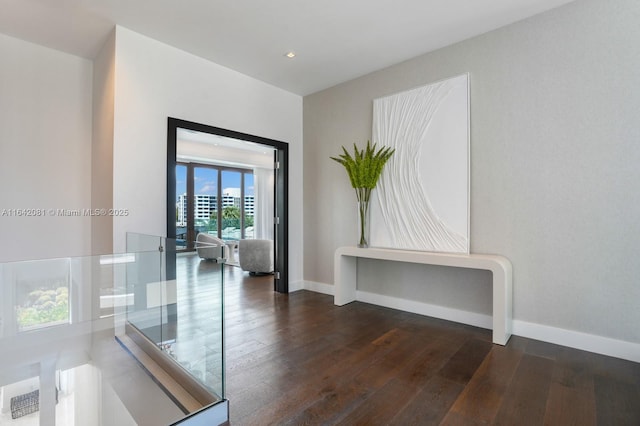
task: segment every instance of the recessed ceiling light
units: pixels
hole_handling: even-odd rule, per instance
[[[290,59],[295,57],[297,55],[294,52],[290,51],[291,52],[287,52],[284,56],[285,56]]]

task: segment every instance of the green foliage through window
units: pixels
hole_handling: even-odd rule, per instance
[[[27,299],[23,305],[17,307],[17,317],[19,328],[22,329],[40,325],[45,325],[51,323],[56,323],[69,320],[69,299],[68,288],[65,286],[61,286],[54,289],[45,287],[32,291],[28,294]]]

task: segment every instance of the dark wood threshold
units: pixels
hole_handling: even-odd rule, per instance
[[[125,335],[116,337],[123,346],[127,349],[174,402],[187,414],[197,411],[221,401],[221,400],[188,373],[184,368],[168,355],[163,352],[137,328],[128,322],[125,327]]]

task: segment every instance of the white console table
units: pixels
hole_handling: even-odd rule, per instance
[[[340,247],[335,251],[334,275],[335,287],[334,304],[340,306],[356,301],[357,267],[357,258],[365,258],[403,262],[487,270],[492,271],[493,277],[493,343],[505,345],[511,336],[512,326],[512,267],[510,262],[507,258],[498,255],[437,253],[374,248]]]

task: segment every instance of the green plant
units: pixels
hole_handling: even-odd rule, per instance
[[[24,305],[17,307],[17,312],[18,324],[21,329],[40,325],[44,325],[68,320],[69,316],[69,307],[68,302],[69,296],[67,287],[59,287],[54,290],[50,288],[40,288],[29,293]]]
[[[239,208],[234,206],[227,206],[222,209],[222,218],[225,219],[239,219],[241,215],[241,212]]]
[[[359,204],[360,226],[360,246],[365,247],[368,245],[365,229],[371,192],[376,186],[385,164],[396,150],[389,147],[383,147],[376,151],[376,145],[372,145],[368,140],[365,149],[358,149],[355,143],[353,157],[343,145],[343,153],[337,157],[329,157],[333,160],[343,165],[347,172],[350,182],[356,193],[357,200]]]

